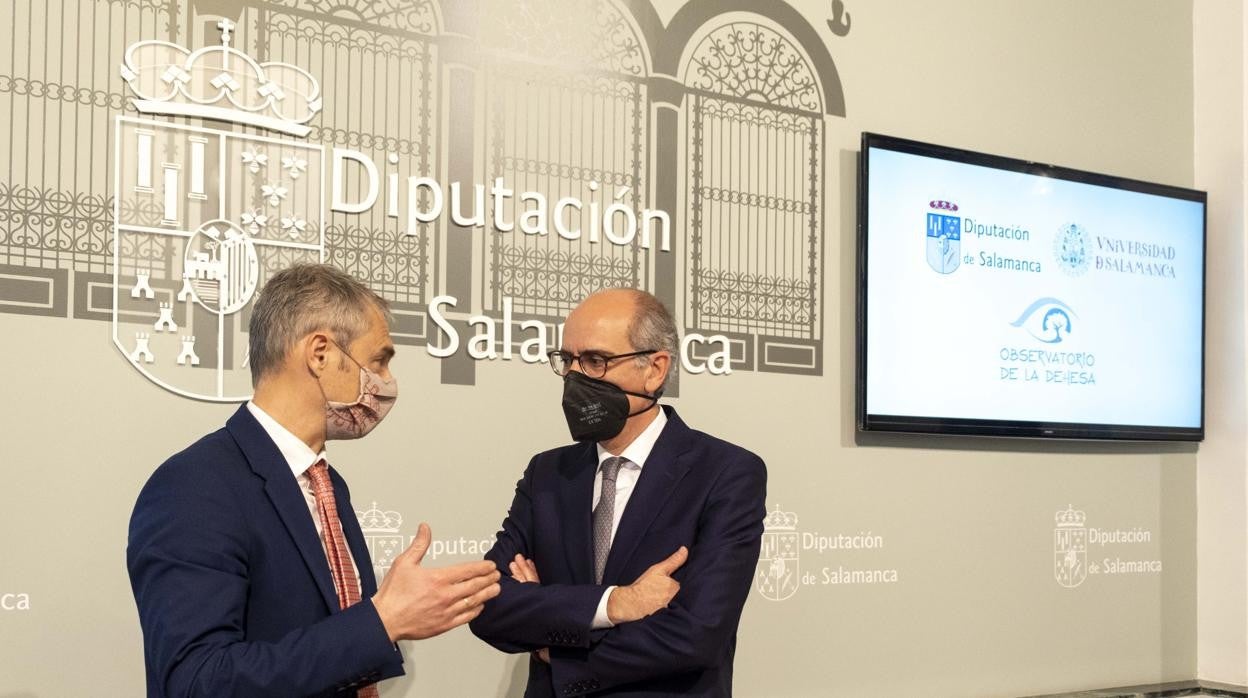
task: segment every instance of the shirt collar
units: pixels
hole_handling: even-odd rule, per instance
[[[657,406],[658,413],[652,422],[623,451],[619,456],[636,465],[637,469],[641,469],[654,447],[668,419],[662,406]],[[601,444],[596,444],[599,463],[615,455],[606,450]]]
[[[285,459],[293,474],[297,478],[318,461],[327,457],[323,449],[320,454],[314,453],[308,445],[288,430],[253,402],[249,401],[246,406],[275,444]]]

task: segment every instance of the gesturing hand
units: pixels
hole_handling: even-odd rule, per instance
[[[688,559],[688,549],[683,546],[666,559],[651,566],[631,585],[614,588],[608,600],[607,614],[612,623],[617,624],[639,620],[654,613],[667,606],[679,590],[680,584],[671,577]]]
[[[468,622],[481,613],[484,603],[498,595],[500,574],[495,565],[487,561],[463,563],[438,569],[422,568],[422,561],[431,541],[431,531],[425,523],[421,523],[417,535],[408,549],[396,557],[372,601],[392,642],[401,639],[423,639],[435,636]]]

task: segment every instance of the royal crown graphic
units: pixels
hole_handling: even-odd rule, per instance
[[[293,65],[274,62],[260,63],[245,53],[230,46],[235,24],[224,18],[217,25],[221,32],[221,45],[205,47],[194,51],[165,41],[139,41],[128,48],[119,72],[135,95],[134,106],[140,113],[191,116],[249,125],[301,137],[309,133],[308,123],[322,108],[318,82],[308,73]]]
[[[1059,511],[1055,514],[1055,523],[1060,527],[1081,527],[1085,525],[1086,516],[1083,511],[1074,510],[1072,505],[1068,505],[1067,510]]]
[[[798,519],[796,514],[791,512],[783,512],[777,507],[764,518],[764,530],[773,532],[784,531],[795,531],[797,527]]]
[[[323,147],[300,140],[322,108],[319,85],[309,72],[287,63],[259,61],[238,48],[234,22],[225,17],[218,22],[221,44],[193,50],[163,41],[138,41],[127,48],[119,69],[141,117],[117,116],[114,140],[113,341],[122,354],[144,377],[185,397],[224,402],[245,401],[251,394],[246,328],[249,307],[268,276],[295,263],[325,261],[325,186],[327,158]]]
[[[357,512],[357,516],[363,532],[367,535],[372,534],[391,534],[398,533],[402,524],[402,515],[395,511],[381,511],[377,506],[376,502],[372,502],[372,509],[362,512]]]

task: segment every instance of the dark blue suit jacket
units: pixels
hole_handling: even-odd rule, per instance
[[[733,659],[739,618],[754,577],[765,515],[766,468],[762,460],[746,450],[687,427],[670,407],[664,407],[669,419],[646,462],[624,512],[608,557],[602,586],[593,583],[591,506],[598,459],[595,444],[578,444],[535,455],[518,484],[511,508],[488,558],[503,572],[502,591],[471,624],[474,634],[501,650],[515,653],[550,647],[551,664],[531,660],[526,696],[565,696],[600,692],[636,696],[682,695],[731,696]],[[669,607],[643,620],[591,632],[592,619],[606,586],[630,584],[650,566],[686,545],[691,555],[674,577],[682,586]],[[508,564],[518,552],[535,561],[542,585],[519,583],[509,577]]]
[[[159,466],[140,493],[130,521],[127,563],[142,626],[149,696],[254,696],[353,695],[358,686],[403,673],[401,655],[391,642],[370,599],[377,589],[371,561],[343,479],[330,469],[343,530],[360,573],[363,601],[341,612],[326,555],[303,495],[281,452],[244,405],[223,428],[205,437]]]

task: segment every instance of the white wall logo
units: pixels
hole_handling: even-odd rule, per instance
[[[588,182],[588,201],[569,191],[550,206],[543,191],[517,191],[498,175],[487,190],[485,183],[443,185],[431,177],[415,174],[393,150],[379,161],[359,150],[309,143],[310,123],[323,109],[320,86],[310,73],[292,64],[256,61],[233,40],[234,22],[224,19],[217,23],[222,43],[194,50],[159,40],[138,41],[127,48],[119,71],[142,118],[117,116],[114,123],[112,340],[123,356],[146,378],[181,396],[219,402],[241,402],[252,395],[246,330],[254,297],[271,275],[294,264],[324,261],[343,246],[330,222],[330,212],[355,216],[382,208],[399,232],[345,225],[350,245],[381,245],[385,249],[449,215],[452,224],[530,238],[543,250],[564,240],[671,253],[671,218],[665,211],[636,207],[644,202],[623,185],[609,192],[596,180]],[[424,337],[429,356],[448,359],[464,348],[470,359],[545,363],[547,350],[559,344],[557,324],[552,342],[547,313],[559,310],[522,284],[514,289],[539,296],[522,301],[514,316],[512,296],[495,297],[501,318],[446,294],[434,296],[424,310],[409,309],[409,319],[433,322],[407,337]],[[740,361],[748,351],[725,335],[688,332],[681,341],[680,366],[691,374],[730,375],[735,342]],[[335,259],[372,282],[424,285],[424,281],[403,280],[356,257],[361,249]],[[145,118],[158,115],[225,123],[225,131]],[[525,304],[536,300],[543,309],[539,318]],[[463,320],[473,334],[462,342]],[[774,359],[775,367],[804,367]],[[400,170],[409,171],[405,188],[400,183]],[[591,275],[609,273],[595,264]],[[463,215],[466,195],[472,216]]]
[[[777,506],[764,520],[764,532],[762,538],[760,557],[756,570],[756,587],[765,598],[775,601],[787,599],[795,594],[800,583],[799,559],[800,555],[800,542],[797,530],[797,516],[793,513],[781,512]]]
[[[29,594],[23,593],[0,593],[0,611],[29,611],[31,608]]]
[[[355,511],[356,517],[359,522],[373,566],[376,580],[380,582],[391,568],[396,557],[409,547],[415,539],[415,534],[408,535],[402,534],[403,517],[398,511],[382,510],[376,502],[372,502],[371,508],[366,511]],[[425,562],[431,562],[445,556],[470,559],[481,559],[491,548],[495,541],[495,537],[471,538],[463,536],[455,538],[437,537],[436,530],[424,557]]]
[[[798,514],[779,510],[778,506],[764,518],[764,530],[755,577],[755,588],[765,599],[781,602],[794,596],[799,588],[805,586],[860,585],[897,583],[899,577],[898,569],[875,567],[875,554],[884,549],[884,537],[869,531],[825,535],[819,532],[798,531]],[[798,562],[803,552],[821,556],[832,551],[841,556],[837,563],[803,571]]]
[[[1082,584],[1087,575],[1087,531],[1084,526],[1085,514],[1068,506],[1067,510],[1057,512],[1055,516],[1056,526],[1054,533],[1055,576],[1059,584],[1065,587],[1072,588]]]
[[[187,397],[224,402],[244,401],[251,393],[244,323],[256,290],[267,276],[295,262],[324,262],[324,226],[326,222],[324,148],[291,139],[258,136],[121,116],[115,121],[113,342],[136,369],[160,386]],[[230,45],[234,24],[227,19],[218,23],[222,44],[194,51],[163,41],[139,41],[128,48],[120,70],[140,113],[205,118],[303,138],[310,130],[306,124],[322,109],[317,80],[302,69],[283,63],[260,63]]]
[[[1125,528],[1102,528],[1086,526],[1086,513],[1069,506],[1055,513],[1054,546],[1055,579],[1062,586],[1068,588],[1080,587],[1090,576],[1106,576],[1162,573],[1163,565],[1160,559],[1141,558],[1138,554],[1122,557],[1126,551],[1122,546],[1153,545],[1151,530],[1137,526]]]
[[[366,542],[368,552],[372,561],[376,580],[380,582],[392,565],[393,561],[407,546],[407,541],[400,531],[403,519],[397,511],[382,511],[374,501],[371,509],[363,512],[356,511],[356,515]]]

